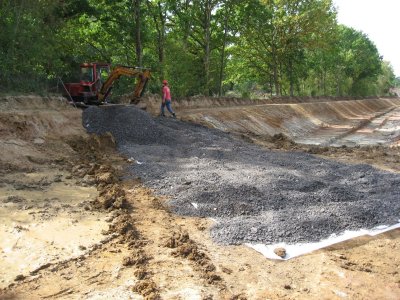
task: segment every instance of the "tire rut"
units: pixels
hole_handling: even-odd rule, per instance
[[[139,185],[133,189],[129,190],[132,197],[134,208],[133,216],[137,223],[137,228],[143,237],[151,242],[144,247],[144,252],[148,255],[155,258],[148,261],[148,271],[153,274],[153,278],[159,284],[161,297],[168,299],[180,295],[185,295],[185,297],[207,299],[224,299],[229,298],[233,295],[227,291],[226,284],[207,254],[207,249],[190,238],[186,230],[181,227],[176,220],[180,217],[172,216],[165,208],[162,199],[154,196],[150,190]]]

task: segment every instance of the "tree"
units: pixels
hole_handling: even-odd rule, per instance
[[[381,58],[377,49],[371,40],[363,33],[352,28],[341,25],[339,27],[339,40],[337,45],[339,52],[336,62],[338,73],[344,75],[352,81],[348,93],[355,96],[366,96],[368,93],[368,88],[369,84],[375,82],[381,71]],[[343,94],[340,91],[340,86],[342,81],[339,77],[337,81],[339,94]]]
[[[183,1],[175,1],[171,6],[172,11],[176,17],[172,21],[175,25],[175,29],[180,32],[180,38],[183,38],[185,49],[195,55],[200,60],[203,65],[201,72],[199,75],[203,89],[202,94],[209,95],[211,87],[211,67],[212,51],[216,48],[215,44],[216,18],[215,19],[216,11],[220,9],[221,1],[219,0],[194,0],[192,1],[187,0]]]
[[[153,22],[157,37],[156,38],[157,43],[156,44],[158,60],[159,72],[159,77],[160,81],[164,79],[165,75],[164,69],[165,57],[165,45],[167,16],[167,12],[166,3],[159,0],[157,1],[153,1],[147,0],[148,11],[151,16]]]
[[[376,85],[377,85],[377,95],[389,95],[390,93],[391,88],[395,87],[396,78],[394,73],[393,68],[390,63],[390,62],[386,61],[382,61],[381,65],[381,69],[382,71],[378,78]]]
[[[228,0],[34,0],[2,0],[0,7],[0,89],[30,91],[44,89],[57,76],[72,80],[80,63],[87,61],[102,61],[118,64],[151,67],[154,78],[168,78],[176,96],[222,94],[228,89],[246,96],[253,90],[278,95],[353,95],[357,96],[386,93],[392,79],[391,68],[383,63],[375,46],[363,33],[336,23],[336,13],[331,0],[260,0],[250,1]],[[129,92],[131,88],[130,79],[121,79],[115,91],[122,93]],[[149,86],[152,92],[159,92],[160,82],[152,79]]]
[[[59,51],[53,51],[59,48],[56,31],[63,22],[56,17],[57,7],[57,2],[52,0],[34,0],[30,1],[16,0],[5,0],[0,2],[0,86],[2,90],[6,90],[19,89],[25,91],[34,91],[45,87],[47,78],[52,75],[59,65]]]
[[[290,95],[294,95],[294,87],[304,68],[304,56],[306,51],[313,51],[325,46],[325,41],[332,31],[335,25],[335,13],[331,0],[307,0],[303,1],[281,0],[265,0],[260,2],[256,1],[244,4],[243,11],[240,16],[239,27],[240,35],[237,40],[244,59],[249,60],[254,67],[264,72],[266,81],[272,79],[276,95],[282,95],[284,81],[289,81]]]

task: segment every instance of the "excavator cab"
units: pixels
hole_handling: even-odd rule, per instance
[[[110,65],[101,63],[87,63],[80,66],[81,70],[81,74],[80,83],[82,88],[80,92],[82,99],[84,103],[89,103],[96,102],[98,97],[98,93],[102,86],[104,81],[108,78],[110,71]],[[105,78],[104,80],[102,77],[102,73]]]
[[[86,104],[90,104],[98,102],[98,93],[101,88],[103,83],[109,75],[110,71],[110,64],[104,63],[85,63],[80,65],[80,79],[79,83],[66,83],[65,86],[66,90],[72,98],[74,102],[82,102]]]
[[[90,83],[95,81],[94,71],[94,67],[93,66],[89,66],[83,65],[82,67],[81,65],[80,80],[83,83]]]

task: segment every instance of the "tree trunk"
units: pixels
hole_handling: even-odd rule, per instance
[[[164,69],[164,62],[165,52],[164,48],[165,44],[165,33],[166,15],[164,11],[160,1],[154,4],[148,0],[146,1],[149,13],[151,13],[157,33],[157,52],[158,56],[159,78],[161,82],[164,78],[165,74]]]
[[[141,27],[141,13],[140,8],[141,0],[134,0],[134,4],[135,24],[135,40],[136,58],[136,62],[137,66],[141,67],[142,65],[142,53],[141,34],[140,35]]]
[[[293,70],[293,64],[291,59],[290,58],[289,65],[289,74],[290,90],[290,97],[293,97],[294,95],[294,87]]]
[[[204,22],[204,31],[205,35],[204,46],[204,63],[205,79],[205,83],[204,92],[207,97],[209,94],[209,82],[210,54],[211,32],[211,15],[212,9],[211,0],[207,0],[205,1]]]
[[[277,66],[276,63],[274,63],[273,68],[273,75],[275,88],[276,96],[280,96],[281,94],[279,82]]]
[[[338,79],[337,77],[336,84],[337,82],[336,91],[336,96],[341,96],[340,80],[339,77]]]
[[[228,21],[229,9],[227,6],[228,1],[225,1],[225,6],[224,25],[224,33],[222,46],[221,55],[220,67],[219,74],[219,93],[218,91],[219,96],[222,96],[223,91],[222,88],[223,83],[222,85],[224,75],[225,53],[227,36],[228,28]]]
[[[278,97],[282,94],[281,93],[279,81],[278,66],[276,50],[274,46],[273,46],[271,51],[272,57],[273,78],[275,87],[275,92]]]
[[[188,38],[190,34],[190,28],[192,23],[190,19],[184,19],[184,27],[183,38],[183,42],[186,50],[188,47]],[[184,12],[188,13],[188,12],[190,8],[190,4],[191,0],[186,0],[184,4]]]
[[[165,26],[166,20],[165,15],[163,12],[160,2],[158,2],[159,13],[160,23],[160,27],[158,31],[158,53],[160,68],[160,74],[161,80],[164,79],[164,54],[165,34]]]
[[[270,94],[271,98],[273,95],[273,76],[271,73],[269,77]]]

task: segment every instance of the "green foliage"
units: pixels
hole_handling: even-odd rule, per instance
[[[377,82],[375,83],[376,89],[376,94],[381,95],[390,95],[390,89],[394,87],[396,87],[396,77],[395,77],[393,69],[389,62],[385,61],[382,61],[381,69],[382,71],[378,78]]]
[[[352,86],[349,91],[350,94],[356,96],[364,96],[371,95],[373,88],[369,86],[376,81],[378,76],[381,72],[381,59],[376,47],[368,38],[365,34],[348,27],[340,26],[339,31],[340,40],[339,41],[339,55],[337,65],[341,67],[345,75],[353,80]]]
[[[45,1],[33,0],[31,1],[3,0],[0,5],[0,51],[0,89],[3,91],[13,90],[30,91],[37,91],[45,87],[47,79],[54,77],[55,71],[60,64],[59,58],[58,45],[55,32],[59,25],[59,21],[55,18],[56,8],[55,2],[50,0]]]
[[[400,88],[400,77],[396,77],[394,80],[394,82],[393,87],[398,88]]]
[[[0,7],[0,91],[36,92],[49,89],[59,75],[66,81],[77,80],[78,65],[83,62],[98,61],[127,65],[141,64],[152,69],[153,77],[148,87],[151,92],[159,93],[162,78],[168,79],[174,96],[184,96],[201,94],[212,95],[228,93],[245,96],[272,94],[281,95],[349,95],[360,96],[388,94],[391,87],[399,85],[389,64],[382,61],[374,43],[362,32],[337,24],[336,13],[331,0],[259,0],[249,1],[227,0],[93,0],[2,0]],[[119,81],[114,90],[114,96],[132,91],[132,80],[126,79]]]

